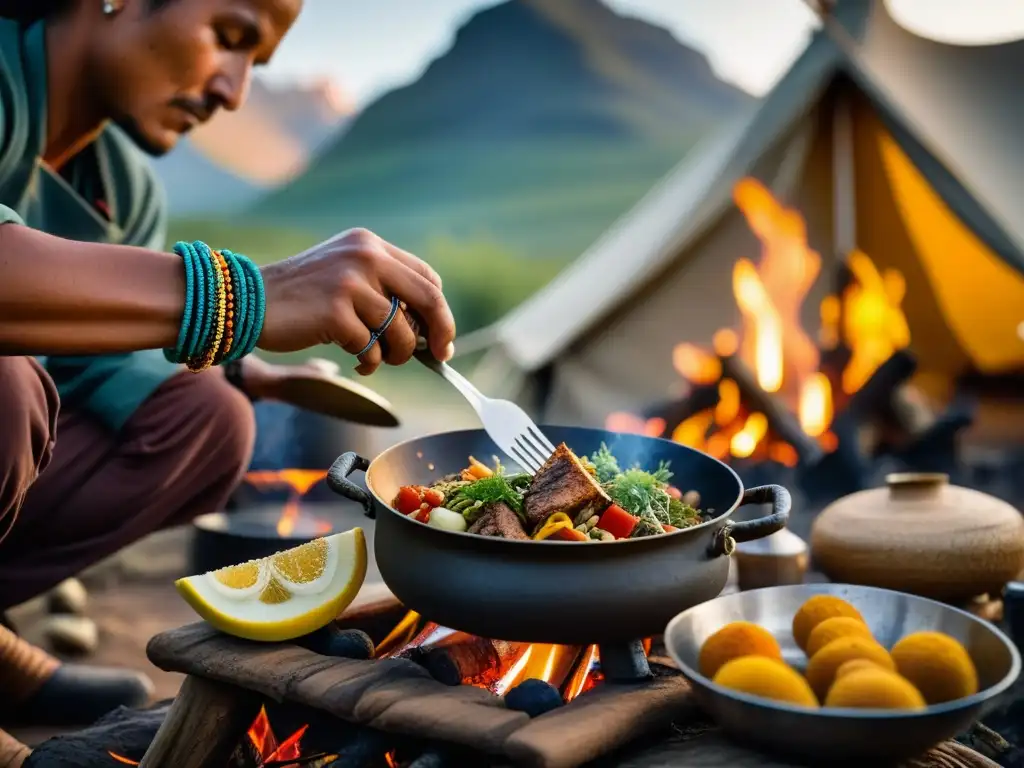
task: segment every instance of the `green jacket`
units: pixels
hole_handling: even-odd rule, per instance
[[[166,208],[163,192],[146,158],[118,128],[108,126],[93,144],[71,161],[60,175],[41,164],[46,122],[46,68],[44,24],[39,23],[27,28],[9,20],[0,20],[0,223],[17,222],[67,239],[135,245],[160,250],[165,248]],[[49,357],[43,361],[57,385],[64,407],[87,409],[116,432],[147,397],[178,368],[164,359],[160,349],[138,353],[92,357]],[[107,217],[97,211],[97,205],[107,208]]]

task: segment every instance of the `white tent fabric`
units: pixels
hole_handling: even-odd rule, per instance
[[[1023,290],[1024,235],[1024,104],[1013,83],[1024,69],[1024,42],[984,48],[959,49],[916,38],[891,21],[880,0],[843,0],[831,20],[772,92],[752,111],[715,133],[555,281],[494,326],[477,335],[492,346],[475,374],[482,387],[514,396],[540,392],[547,416],[565,422],[599,424],[610,410],[637,409],[667,395],[677,378],[669,363],[673,346],[683,340],[706,344],[715,330],[736,320],[729,276],[736,257],[757,257],[758,244],[731,201],[732,186],[743,176],[755,176],[807,220],[809,241],[825,258],[824,273],[835,256],[832,120],[838,99],[853,100],[859,117],[857,198],[857,236],[870,243],[881,260],[904,270],[914,290],[927,284],[937,256],[924,266],[907,262],[936,248],[893,219],[892,208],[911,204],[930,207],[924,214],[952,218],[949,240],[960,244],[963,255],[987,261],[977,274],[1009,288],[992,301],[1005,317]],[[923,355],[932,362],[947,351],[931,327],[951,325],[947,370],[987,363],[993,367],[1024,359],[1024,343],[1005,322],[988,337],[976,327],[959,331],[942,312],[951,299],[978,301],[986,287],[951,293],[939,284],[910,300],[919,328],[924,326]],[[824,279],[807,301],[808,324],[814,324],[818,301],[831,287]]]

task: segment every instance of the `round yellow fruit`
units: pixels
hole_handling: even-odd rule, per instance
[[[701,648],[698,662],[699,672],[709,678],[713,678],[722,666],[732,660],[746,656],[762,656],[782,660],[781,648],[774,636],[761,626],[750,622],[738,621],[726,625],[707,638]]]
[[[839,667],[846,662],[856,659],[866,659],[889,671],[895,671],[895,664],[887,651],[876,640],[855,636],[847,636],[836,639],[818,651],[809,661],[806,672],[808,682],[819,699],[824,700],[835,679]]]
[[[926,707],[926,703],[920,692],[906,679],[895,673],[872,664],[867,668],[856,669],[842,676],[837,676],[825,699],[825,707],[881,709],[908,710],[921,710]]]
[[[865,623],[858,619],[846,616],[836,616],[820,622],[811,632],[807,641],[806,653],[808,657],[812,657],[822,648],[834,640],[847,636],[856,636],[869,639],[873,639],[871,632]]]
[[[979,681],[975,666],[968,652],[960,642],[948,635],[938,632],[917,632],[904,637],[893,646],[891,655],[899,673],[917,687],[928,704],[937,704],[973,695],[979,691]]]
[[[818,708],[818,701],[805,679],[796,671],[780,660],[763,656],[745,656],[728,662],[720,668],[713,678],[713,682],[731,690],[804,707]]]
[[[830,595],[815,595],[807,600],[795,614],[792,624],[792,632],[794,639],[799,647],[806,652],[809,638],[812,631],[822,622],[833,617],[849,617],[865,623],[859,611],[847,602],[837,597]]]
[[[264,641],[285,641],[310,633],[326,625],[340,614],[357,595],[365,577],[367,562],[365,536],[359,527],[349,531],[313,541],[265,558],[178,580],[175,585],[181,595],[200,616],[222,632],[246,639]]]
[[[842,663],[835,672],[834,680],[838,680],[848,674],[865,669],[885,669],[873,661],[863,658],[856,658]]]

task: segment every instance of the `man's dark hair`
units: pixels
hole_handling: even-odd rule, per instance
[[[67,7],[69,0],[0,0],[0,17],[14,19],[25,22],[30,22],[58,14]]]
[[[49,18],[58,15],[69,7],[74,0],[0,0],[0,18],[7,18],[29,23],[45,18]],[[150,10],[157,10],[173,1],[171,0],[147,0],[147,4]]]

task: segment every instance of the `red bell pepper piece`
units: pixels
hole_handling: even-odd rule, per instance
[[[423,523],[429,523],[432,509],[427,503],[423,503],[420,507],[419,510],[412,515],[415,519]]]
[[[570,541],[577,542],[589,540],[589,536],[582,532],[578,531],[573,528],[561,528],[553,533],[549,538],[565,541]]]
[[[414,486],[405,486],[400,488],[394,502],[395,509],[400,513],[408,515],[418,510],[423,502],[421,488]]]
[[[617,505],[611,504],[602,514],[598,522],[597,527],[612,534],[617,539],[624,539],[629,537],[640,520],[627,512]]]
[[[424,492],[422,497],[423,501],[431,507],[439,507],[444,501],[444,496],[439,490],[427,488]]]
[[[681,529],[674,526],[667,524],[662,524],[662,527],[665,533],[672,533]]]

